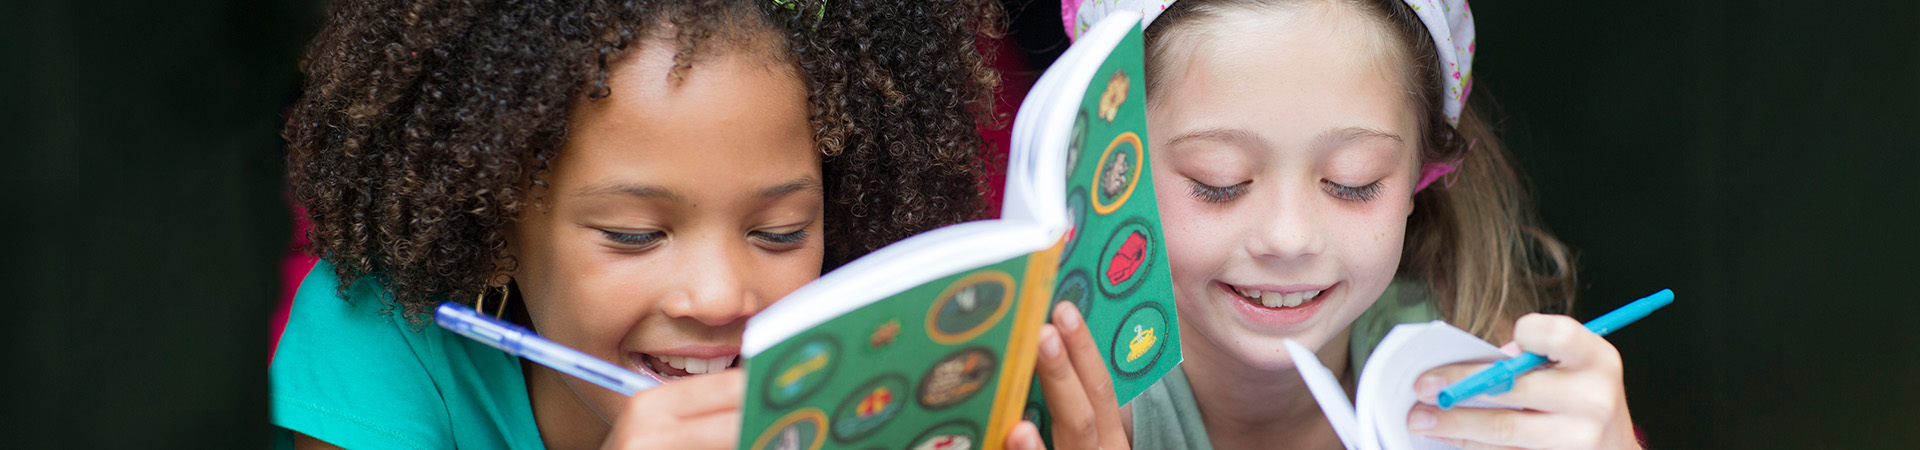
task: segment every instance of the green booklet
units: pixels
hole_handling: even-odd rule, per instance
[[[1023,103],[1015,123],[1001,218],[943,227],[885,247],[800,288],[750,320],[741,350],[749,377],[739,449],[1000,449],[1008,430],[1025,416],[1045,425],[1045,408],[1033,385],[1038,332],[1056,302],[1071,301],[1080,307],[1109,367],[1120,401],[1130,400],[1181,361],[1167,261],[1147,152],[1141,35],[1136,14],[1116,14],[1095,25],[1046,72]]]

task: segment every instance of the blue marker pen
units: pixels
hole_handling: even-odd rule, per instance
[[[1492,366],[1447,387],[1438,396],[1438,404],[1443,409],[1449,409],[1458,402],[1481,394],[1496,395],[1510,391],[1514,379],[1546,362],[1546,357],[1524,351],[1521,355],[1494,363]],[[1591,331],[1602,336],[1630,324],[1671,303],[1674,299],[1674,292],[1664,289],[1652,295],[1638,300],[1584,324]]]
[[[643,390],[657,386],[659,382],[634,372],[540,337],[529,330],[479,313],[471,308],[451,302],[443,302],[436,308],[435,321],[440,327],[507,352],[629,396]]]

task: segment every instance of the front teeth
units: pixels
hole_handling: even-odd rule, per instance
[[[716,358],[694,358],[678,356],[657,356],[672,368],[684,370],[690,374],[701,374],[719,372],[732,366],[736,356],[732,356]]]
[[[1322,292],[1318,290],[1290,293],[1286,294],[1234,287],[1235,292],[1249,299],[1256,299],[1264,306],[1272,308],[1287,307],[1295,307],[1315,298]]]

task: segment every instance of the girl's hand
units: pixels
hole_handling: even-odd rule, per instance
[[[615,421],[613,429],[603,444],[602,449],[697,449],[730,450],[736,448],[741,418],[739,407],[743,400],[745,385],[744,370],[734,369],[715,374],[693,377],[640,392],[630,399],[625,410]]]
[[[1458,407],[1444,411],[1433,405],[1440,390],[1485,368],[1486,364],[1454,364],[1429,371],[1416,381],[1415,390],[1421,400],[1408,415],[1409,432],[1435,438],[1465,449],[1638,449],[1624,394],[1621,359],[1615,347],[1568,316],[1531,314],[1518,319],[1513,341],[1502,349],[1513,356],[1521,350],[1546,356],[1552,364],[1515,379],[1512,391],[1488,398],[1492,401],[1524,410]]]
[[[1100,352],[1073,303],[1064,301],[1054,308],[1052,324],[1044,325],[1040,333],[1040,349],[1036,369],[1052,421],[1053,441],[1056,449],[1075,450],[1128,450],[1129,442],[1123,427],[1111,380]],[[1045,450],[1037,428],[1030,422],[1022,422],[1008,433],[1007,447],[1012,450]]]

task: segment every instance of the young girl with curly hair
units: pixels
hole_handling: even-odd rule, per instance
[[[972,45],[977,34],[995,32],[999,7],[991,1],[919,2],[888,0],[712,0],[445,1],[340,0],[304,63],[309,83],[284,132],[291,149],[288,174],[299,202],[312,215],[311,250],[324,259],[303,282],[271,370],[273,418],[280,448],[733,448],[745,379],[735,369],[745,319],[821,273],[905,236],[980,216],[984,141],[977,135],[998,79]],[[530,328],[549,339],[669,383],[629,398],[424,324],[433,304],[456,300]]]
[[[1464,0],[1067,0],[1069,31],[1115,9],[1138,10],[1151,21],[1145,30],[1147,103],[1155,180],[1166,233],[1185,362],[1123,410],[1115,408],[1105,371],[1069,304],[1042,333],[1041,384],[1050,401],[1055,442],[1060,448],[1153,449],[1342,448],[1281,342],[1290,338],[1311,349],[1351,390],[1366,358],[1393,325],[1442,319],[1485,339],[1548,357],[1558,365],[1518,379],[1512,391],[1491,399],[1520,409],[1415,406],[1406,419],[1409,431],[1465,448],[1637,448],[1622,385],[1621,362],[1615,348],[1562,313],[1569,309],[1574,275],[1563,245],[1539,228],[1511,158],[1475,108],[1468,106],[1475,42],[1472,14]],[[1430,403],[1440,389],[1485,365],[1451,365],[1423,374],[1411,389]],[[1024,428],[1014,447],[1037,447],[1037,435]]]

